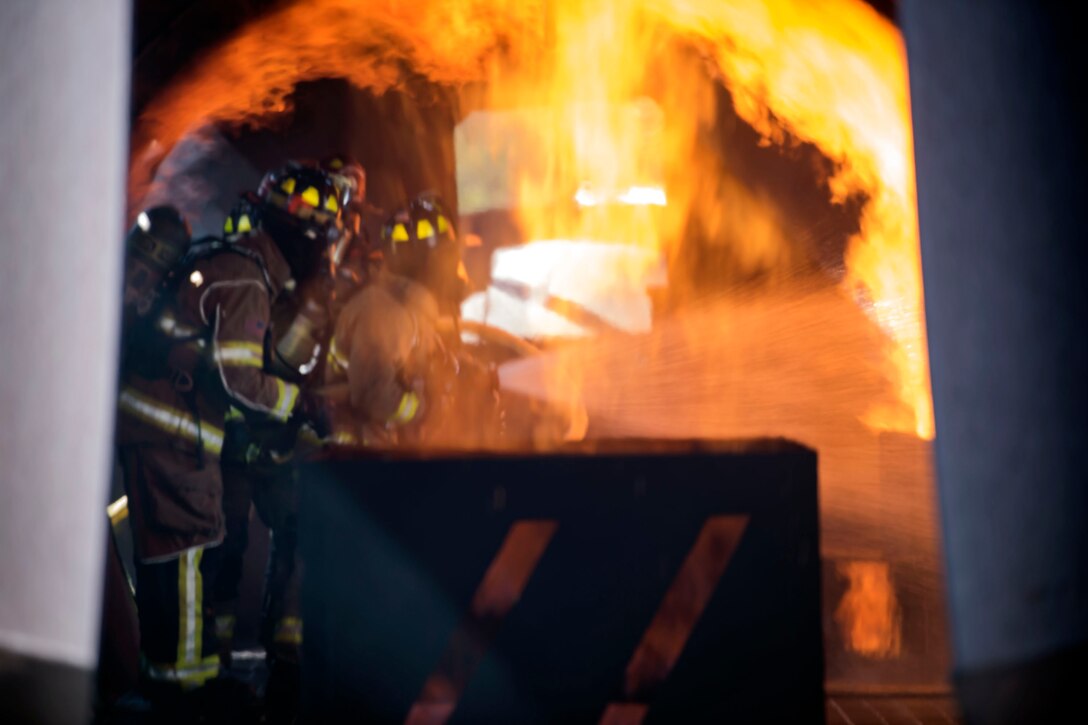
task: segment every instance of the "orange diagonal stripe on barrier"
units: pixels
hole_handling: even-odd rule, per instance
[[[436,668],[428,678],[406,719],[406,725],[435,725],[445,722],[453,712],[460,696],[491,644],[503,619],[516,604],[557,528],[555,520],[514,521],[495,557],[490,564],[474,595],[468,614],[455,630]]]
[[[742,537],[749,519],[748,515],[723,515],[709,518],[704,524],[694,544],[673,581],[626,669],[625,696],[638,700],[667,678],[680,656],[695,625],[705,609]],[[600,723],[641,723],[647,709],[634,703],[610,703],[604,713]]]

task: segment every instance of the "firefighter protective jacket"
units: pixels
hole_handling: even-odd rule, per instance
[[[187,279],[179,280],[176,297],[166,308],[158,322],[168,353],[160,372],[123,370],[119,400],[118,445],[152,447],[187,454],[192,463],[159,478],[152,490],[141,490],[132,508],[135,526],[148,532],[141,556],[145,559],[220,540],[223,534],[221,506],[222,488],[218,458],[223,448],[224,420],[230,406],[248,409],[284,422],[290,417],[298,400],[299,387],[264,372],[266,332],[269,326],[271,303],[290,277],[289,267],[273,240],[261,232],[240,239],[234,244],[259,256],[264,265],[250,256],[225,250],[197,260]],[[155,538],[154,531],[170,531],[169,536]]]
[[[346,373],[351,409],[371,422],[398,424],[410,423],[418,411],[420,402],[411,382],[423,376],[434,350],[438,309],[436,300],[424,287],[406,278],[383,273],[353,296],[345,305],[337,320],[330,352],[337,366]]]

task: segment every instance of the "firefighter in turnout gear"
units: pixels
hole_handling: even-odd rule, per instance
[[[232,241],[208,239],[194,242],[161,282],[156,297],[161,303],[126,335],[118,416],[118,448],[132,519],[137,556],[136,575],[144,681],[154,701],[198,703],[211,691],[205,684],[222,684],[213,613],[207,596],[217,574],[225,532],[220,458],[224,445],[226,417],[231,407],[278,422],[322,419],[320,400],[302,393],[297,384],[265,371],[265,344],[274,299],[304,275],[312,274],[328,231],[340,222],[332,185],[307,177],[294,180],[299,188],[283,189],[285,212],[307,222],[296,226],[282,219]],[[130,250],[143,234],[156,239],[160,234],[149,212],[130,233]]]
[[[342,442],[366,442],[368,436],[380,444],[474,446],[499,434],[502,419],[496,372],[462,352],[458,311],[469,286],[451,216],[439,196],[420,195],[385,223],[381,233],[384,273],[350,300],[338,318],[330,352],[334,362],[333,371],[346,380],[350,412],[364,421],[363,425],[356,424]],[[375,426],[386,435],[376,435]]]
[[[299,652],[302,636],[299,596],[302,567],[297,551],[297,457],[319,447],[328,426],[321,420],[300,428],[300,420],[286,422],[250,413],[238,415],[228,424],[227,449],[223,461],[227,538],[223,548],[224,564],[213,593],[217,631],[223,656],[229,659],[244,557],[248,545],[250,504],[271,532],[271,548],[266,573],[261,632],[269,669],[267,692],[269,718],[289,720],[297,706]],[[311,203],[299,207],[292,196],[314,188],[319,189],[320,209],[341,213],[352,200],[353,189],[347,191],[331,176],[314,166],[293,163],[266,176],[257,195],[244,195],[223,226],[241,239],[268,229],[294,228],[300,236],[321,240],[319,259],[305,259],[303,264],[311,272],[273,303],[264,365],[269,371],[300,386],[304,398],[323,361],[331,318],[340,287],[355,283],[341,279],[342,265],[355,237],[339,223],[332,226],[313,216]]]

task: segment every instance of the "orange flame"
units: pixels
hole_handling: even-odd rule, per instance
[[[714,54],[735,97],[738,113],[771,140],[780,140],[783,129],[816,145],[839,166],[830,188],[838,201],[858,191],[869,197],[861,218],[861,229],[847,251],[848,282],[866,292],[872,312],[896,344],[889,354],[895,366],[900,397],[908,406],[902,411],[872,411],[868,422],[880,429],[912,430],[922,437],[932,439],[934,428],[925,337],[911,129],[905,52],[899,32],[867,5],[851,0],[815,4],[799,0],[682,4],[690,11],[676,21],[695,29],[717,28],[722,33]]]
[[[841,629],[847,648],[864,656],[876,659],[885,659],[898,656],[901,650],[902,630],[902,619],[900,609],[891,580],[888,565],[883,562],[849,562],[838,566],[839,573],[847,579],[848,587],[834,615]]]
[[[712,235],[729,225],[746,225],[743,263],[775,267],[789,254],[772,204],[723,180],[699,140],[716,115],[711,76],[729,86],[739,115],[770,143],[810,142],[835,164],[828,192],[837,203],[858,195],[866,197],[858,232],[846,252],[847,284],[889,336],[888,360],[901,405],[864,414],[873,428],[913,432],[930,439],[933,429],[924,327],[905,56],[897,29],[860,0],[632,0],[364,0],[309,0],[291,4],[246,26],[162,92],[145,111],[134,129],[130,200],[137,207],[154,162],[184,134],[206,121],[258,119],[284,109],[288,92],[300,81],[337,76],[379,92],[404,82],[410,72],[456,88],[486,82],[489,104],[543,109],[530,122],[534,146],[544,166],[517,181],[523,225],[532,238],[607,239],[675,255],[685,222],[695,213]],[[610,198],[618,204],[577,203],[581,201]],[[663,193],[667,206],[646,202]]]

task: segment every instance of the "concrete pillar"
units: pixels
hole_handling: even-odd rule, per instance
[[[105,536],[107,483],[111,465],[123,234],[124,182],[127,142],[131,9],[129,0],[6,0],[0,4],[0,208],[0,424],[0,720],[7,722],[88,722],[91,674],[96,664]]]
[[[977,722],[1045,722],[1083,686],[1088,652],[1088,304],[1084,248],[1088,237],[1088,169],[1082,106],[1083,33],[1072,4],[1025,2],[1018,0],[902,0],[900,17],[907,44],[915,135],[923,267],[937,431],[936,451],[957,685],[968,719]]]

